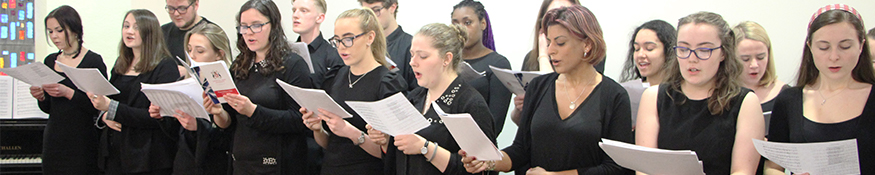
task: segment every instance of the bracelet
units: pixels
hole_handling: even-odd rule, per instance
[[[487,169],[487,171],[495,171],[496,166],[496,162],[493,160],[489,161],[488,160],[489,165]]]
[[[437,153],[436,150],[437,152],[438,144],[436,142],[432,142],[432,143],[434,146],[435,147],[432,152],[432,156],[428,159],[426,160],[429,162],[431,162],[435,157]]]

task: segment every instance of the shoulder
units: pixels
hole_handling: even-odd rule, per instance
[[[774,99],[775,100],[777,106],[778,103],[782,103],[788,101],[801,101],[803,87],[790,87],[782,90],[781,91]]]
[[[162,31],[166,33],[167,32],[169,31],[175,27],[175,24],[172,22],[168,22],[170,23],[163,24],[161,27]]]
[[[506,68],[510,69],[511,67],[510,63],[506,57],[494,51],[493,52],[487,55],[488,56],[491,63],[490,65],[493,65],[500,68]]]
[[[55,52],[46,56],[43,62],[47,65],[54,65],[54,63],[56,60],[59,53],[60,52]]]
[[[415,88],[409,92],[407,94],[407,99],[412,102],[414,102],[423,101],[420,99],[424,99],[426,95],[425,93],[427,93],[427,89],[423,87],[420,86]]]
[[[558,73],[552,72],[547,74],[546,74],[536,77],[530,82],[530,86],[528,87],[532,87],[533,84],[534,86],[535,87],[541,87],[553,82],[559,75]]]
[[[624,87],[611,78],[606,76],[602,76],[603,78],[601,82],[599,83],[605,91],[606,92],[610,94],[614,94],[628,96],[626,91]]]
[[[97,53],[92,51],[93,50],[89,50],[85,55],[83,59],[83,61],[88,61],[90,62],[97,61],[102,63],[103,62],[102,57],[101,55]]]
[[[381,83],[384,84],[392,84],[399,83],[406,86],[406,82],[403,78],[397,71],[393,72],[394,71],[389,71],[389,69],[383,66],[380,66],[377,71],[382,75],[380,79]]]

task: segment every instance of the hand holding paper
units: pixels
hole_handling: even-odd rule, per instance
[[[461,149],[466,151],[469,156],[473,156],[477,158],[477,160],[502,160],[502,154],[500,151],[485,134],[469,113],[456,114],[447,114],[434,102],[432,102],[432,107],[444,123],[456,142],[458,143]]]
[[[142,84],[142,91],[152,103],[160,107],[160,116],[173,116],[178,114],[174,111],[178,110],[197,118],[202,118],[210,120],[209,114],[206,111],[200,102],[202,99],[201,95],[203,92],[196,80],[189,78],[177,82],[161,84]]]

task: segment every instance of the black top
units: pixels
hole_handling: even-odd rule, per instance
[[[229,154],[231,143],[231,134],[208,120],[200,118],[196,118],[197,122],[197,131],[189,131],[180,127],[179,136],[178,147],[173,167],[173,174],[178,175],[229,174],[230,167],[229,164],[230,155]]]
[[[730,174],[732,152],[735,139],[737,120],[743,100],[750,90],[743,87],[739,94],[731,99],[729,109],[725,110],[719,115],[711,115],[708,106],[708,98],[700,100],[693,100],[688,98],[681,92],[669,89],[667,84],[661,84],[659,88],[657,100],[658,119],[659,121],[658,148],[673,150],[691,150],[696,152],[698,157],[703,163],[704,173],[709,174]]]
[[[770,123],[771,113],[774,107],[775,99],[774,97],[773,99],[761,104],[761,108],[763,112],[765,121],[765,135],[767,139],[768,137],[769,129]],[[781,91],[782,91],[791,87],[789,85],[785,84],[786,85],[782,86]]]
[[[228,129],[234,130],[232,152],[234,174],[307,174],[307,152],[306,137],[313,133],[304,125],[299,111],[300,107],[275,81],[277,79],[302,88],[312,88],[308,65],[298,54],[289,54],[283,58],[283,70],[267,75],[255,72],[255,68],[250,68],[248,78],[244,79],[237,78],[232,70],[232,76],[240,94],[249,98],[257,107],[251,117],[240,114],[228,104],[223,104],[224,109],[229,113],[232,122]]]
[[[365,126],[367,123],[351,108],[344,102],[349,101],[376,101],[406,90],[406,83],[401,76],[383,66],[378,66],[366,74],[357,76],[354,75],[350,76],[349,66],[345,66],[338,69],[330,70],[327,75],[325,85],[327,93],[340,105],[347,111],[351,113],[353,117],[344,119],[362,132],[367,132]],[[348,174],[354,172],[354,174],[371,174],[375,175],[383,173],[383,164],[382,160],[369,154],[360,147],[355,145],[350,139],[338,136],[329,130],[329,137],[328,143],[323,160],[322,174],[326,175],[335,174]],[[347,85],[358,80],[360,80],[351,88]],[[324,122],[322,128],[329,128]]]
[[[447,174],[468,174],[461,161],[461,157],[457,152],[461,149],[437,114],[433,109],[437,106],[432,106],[426,112],[424,116],[431,124],[427,127],[417,132],[417,134],[429,141],[434,142],[451,153],[447,167],[443,173],[436,167],[432,163],[428,162],[426,157],[420,154],[414,155],[406,155],[394,146],[394,137],[390,137],[388,144],[387,153],[382,156],[386,164],[386,174],[410,175]],[[435,101],[441,109],[450,114],[463,113],[469,113],[473,118],[480,128],[491,141],[495,143],[496,136],[493,132],[492,119],[485,101],[476,90],[459,78],[456,78],[437,100]],[[408,99],[418,111],[422,112],[425,105],[432,103],[425,100],[429,89],[418,87],[408,94]]]
[[[170,58],[165,58],[150,72],[142,72],[138,75],[132,76],[120,74],[113,68],[109,82],[122,93],[107,97],[119,102],[114,120],[122,125],[122,131],[118,132],[108,127],[104,128],[100,142],[101,153],[99,159],[99,166],[104,167],[107,174],[124,173],[138,173],[169,170],[172,166],[176,150],[177,133],[180,126],[179,122],[173,119],[152,119],[147,111],[151,103],[141,90],[141,83],[156,84],[174,82],[180,77],[179,72],[174,60]]]
[[[310,75],[316,88],[322,88],[323,82],[326,78],[325,77],[327,72],[329,72],[329,69],[334,68],[341,67],[345,65],[343,61],[340,57],[336,49],[329,44],[323,37],[322,32],[312,41],[308,44],[308,48],[310,56],[314,69],[315,73],[311,74]],[[301,42],[301,37],[299,36],[296,42]]]
[[[593,88],[589,96],[564,120],[560,117],[555,97],[556,88],[554,83],[560,74],[551,73],[537,77],[531,81],[526,91],[527,97],[525,98],[518,130],[513,144],[504,149],[513,164],[512,169],[519,175],[526,174],[526,170],[531,167],[541,167],[548,171],[560,171],[576,169],[579,174],[633,174],[633,171],[624,168],[615,163],[598,145],[602,138],[610,139],[628,143],[634,143],[634,137],[631,130],[629,103],[628,96],[623,88],[613,80],[604,76],[601,82]]]
[[[494,74],[489,67],[491,65],[500,68],[511,69],[509,61],[503,56],[496,52],[492,52],[482,57],[470,60],[466,60],[476,71],[480,72],[485,71],[486,75],[485,77],[472,80],[468,83],[480,93],[486,101],[489,107],[489,110],[494,118],[494,131],[496,135],[500,134],[507,116],[508,109],[511,99],[511,93]]]
[[[529,51],[531,52],[527,53],[524,59],[521,70],[526,71],[531,71],[536,69],[540,69],[538,67],[534,67],[534,68],[530,67],[526,64],[531,58],[529,55],[534,51]],[[595,65],[594,66],[599,73],[603,74],[604,73],[605,65],[606,60],[607,62],[606,55],[599,64]],[[553,70],[552,70],[540,70],[538,71],[553,72]]]
[[[829,124],[819,123],[809,120],[803,116],[803,96],[802,87],[794,87],[782,91],[775,99],[775,104],[770,124],[770,133],[769,141],[778,142],[803,143],[833,141],[845,140],[855,138],[857,139],[858,154],[860,163],[861,174],[875,174],[875,149],[871,149],[875,146],[875,102],[871,99],[875,99],[875,88],[871,89],[868,95],[868,99],[861,114],[853,119],[844,122]]]
[[[397,67],[400,72],[399,73],[408,83],[408,91],[412,90],[417,87],[419,87],[418,85],[411,67],[409,65],[410,60],[412,56],[410,53],[410,51],[412,40],[412,35],[404,32],[400,25],[397,29],[387,36],[387,50],[390,57]]]
[[[99,111],[94,108],[85,92],[79,90],[65,74],[54,69],[58,53],[53,53],[45,58],[46,65],[65,78],[59,83],[74,90],[73,98],[69,100],[64,97],[52,97],[46,94],[44,100],[37,103],[43,112],[50,114],[43,134],[42,169],[44,174],[98,174],[97,158],[98,150],[99,130],[94,127],[93,122]],[[89,50],[82,59],[77,68],[97,68],[106,79],[106,67],[100,55]]]
[[[166,44],[167,48],[174,60],[176,60],[176,57],[185,60],[187,59],[185,49],[186,45],[185,40],[185,34],[196,26],[208,23],[214,24],[214,23],[202,17],[202,20],[193,25],[189,30],[182,30],[178,27],[172,22],[167,23],[161,26]],[[178,66],[182,64],[177,62]]]

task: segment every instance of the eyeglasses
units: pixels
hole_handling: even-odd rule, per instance
[[[352,47],[354,42],[353,42],[355,38],[359,37],[367,33],[368,32],[363,32],[363,33],[350,37],[339,38],[339,39],[335,36],[334,38],[331,38],[329,42],[332,47],[337,48],[337,45],[338,41],[340,41],[344,47]]]
[[[381,11],[385,8],[381,6],[376,6],[372,8],[371,8],[373,12],[374,12],[377,17],[380,17],[381,15]]]
[[[244,31],[248,30],[252,32],[253,33],[259,33],[264,29],[262,29],[264,25],[265,25],[271,22],[265,22],[265,23],[249,25],[250,26],[241,25],[237,27],[237,29],[238,33],[243,34],[244,34]]]
[[[699,60],[705,60],[709,59],[713,51],[714,50],[723,48],[722,47],[722,45],[717,47],[711,48],[701,48],[691,49],[686,47],[676,46],[674,48],[676,51],[677,57],[681,59],[685,59],[689,58],[694,52],[695,54]]]
[[[186,6],[171,7],[173,6],[165,6],[166,11],[171,14],[175,11],[179,13],[179,14],[183,14],[187,13],[187,9],[192,6],[194,2],[193,2]]]

